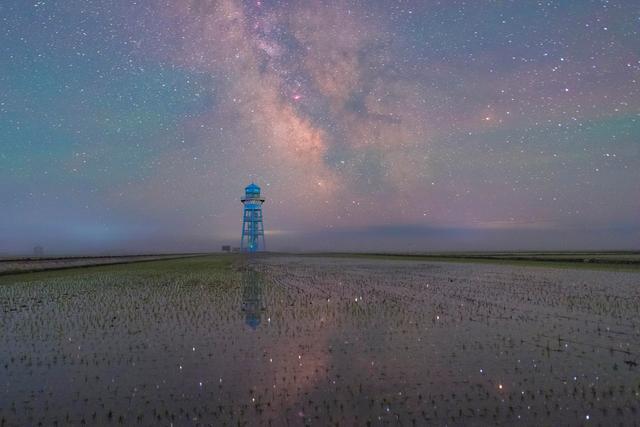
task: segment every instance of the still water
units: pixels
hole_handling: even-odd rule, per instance
[[[153,425],[426,425],[561,424],[565,425],[626,423],[631,425],[638,419],[640,384],[637,364],[640,344],[640,274],[483,265],[300,257],[269,257],[246,261],[229,272],[203,268],[165,273],[126,271],[112,274],[85,272],[0,284],[2,334],[0,338],[0,421],[4,425],[102,424]]]

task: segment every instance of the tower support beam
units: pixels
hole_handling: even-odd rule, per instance
[[[266,250],[262,212],[262,205],[265,200],[260,194],[260,187],[253,183],[245,188],[245,194],[241,201],[243,204],[243,220],[241,244],[241,252],[256,252]]]

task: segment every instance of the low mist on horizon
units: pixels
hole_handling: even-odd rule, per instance
[[[365,251],[640,250],[640,12],[636,1],[495,2],[491,1],[318,1],[162,0],[110,2],[95,0],[33,1],[7,0],[0,5],[0,256],[31,255],[37,245],[48,255],[207,252],[240,245],[243,189],[253,181],[262,188],[266,247],[274,251]]]

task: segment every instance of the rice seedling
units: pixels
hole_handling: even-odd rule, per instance
[[[239,425],[326,424],[341,425],[510,424],[520,422],[530,425],[583,424],[632,424],[637,418],[640,395],[637,366],[640,350],[640,276],[633,272],[533,268],[509,265],[463,264],[356,258],[273,256],[256,258],[206,257],[0,277],[0,424],[5,425],[39,425],[85,424],[142,425],[194,424]]]

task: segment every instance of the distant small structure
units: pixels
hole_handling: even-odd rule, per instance
[[[43,247],[38,245],[33,248],[33,255],[36,257],[43,257],[45,252]]]
[[[229,245],[223,245],[221,249],[223,253],[224,252],[231,252],[231,246]]]
[[[232,250],[233,253],[239,253],[241,250],[241,248],[239,247],[233,247]]]
[[[264,230],[262,212],[262,205],[265,200],[261,195],[260,187],[253,182],[245,188],[245,195],[241,199],[243,206],[243,222],[241,243],[240,250],[243,252],[253,252],[264,251],[266,248],[264,238]]]

